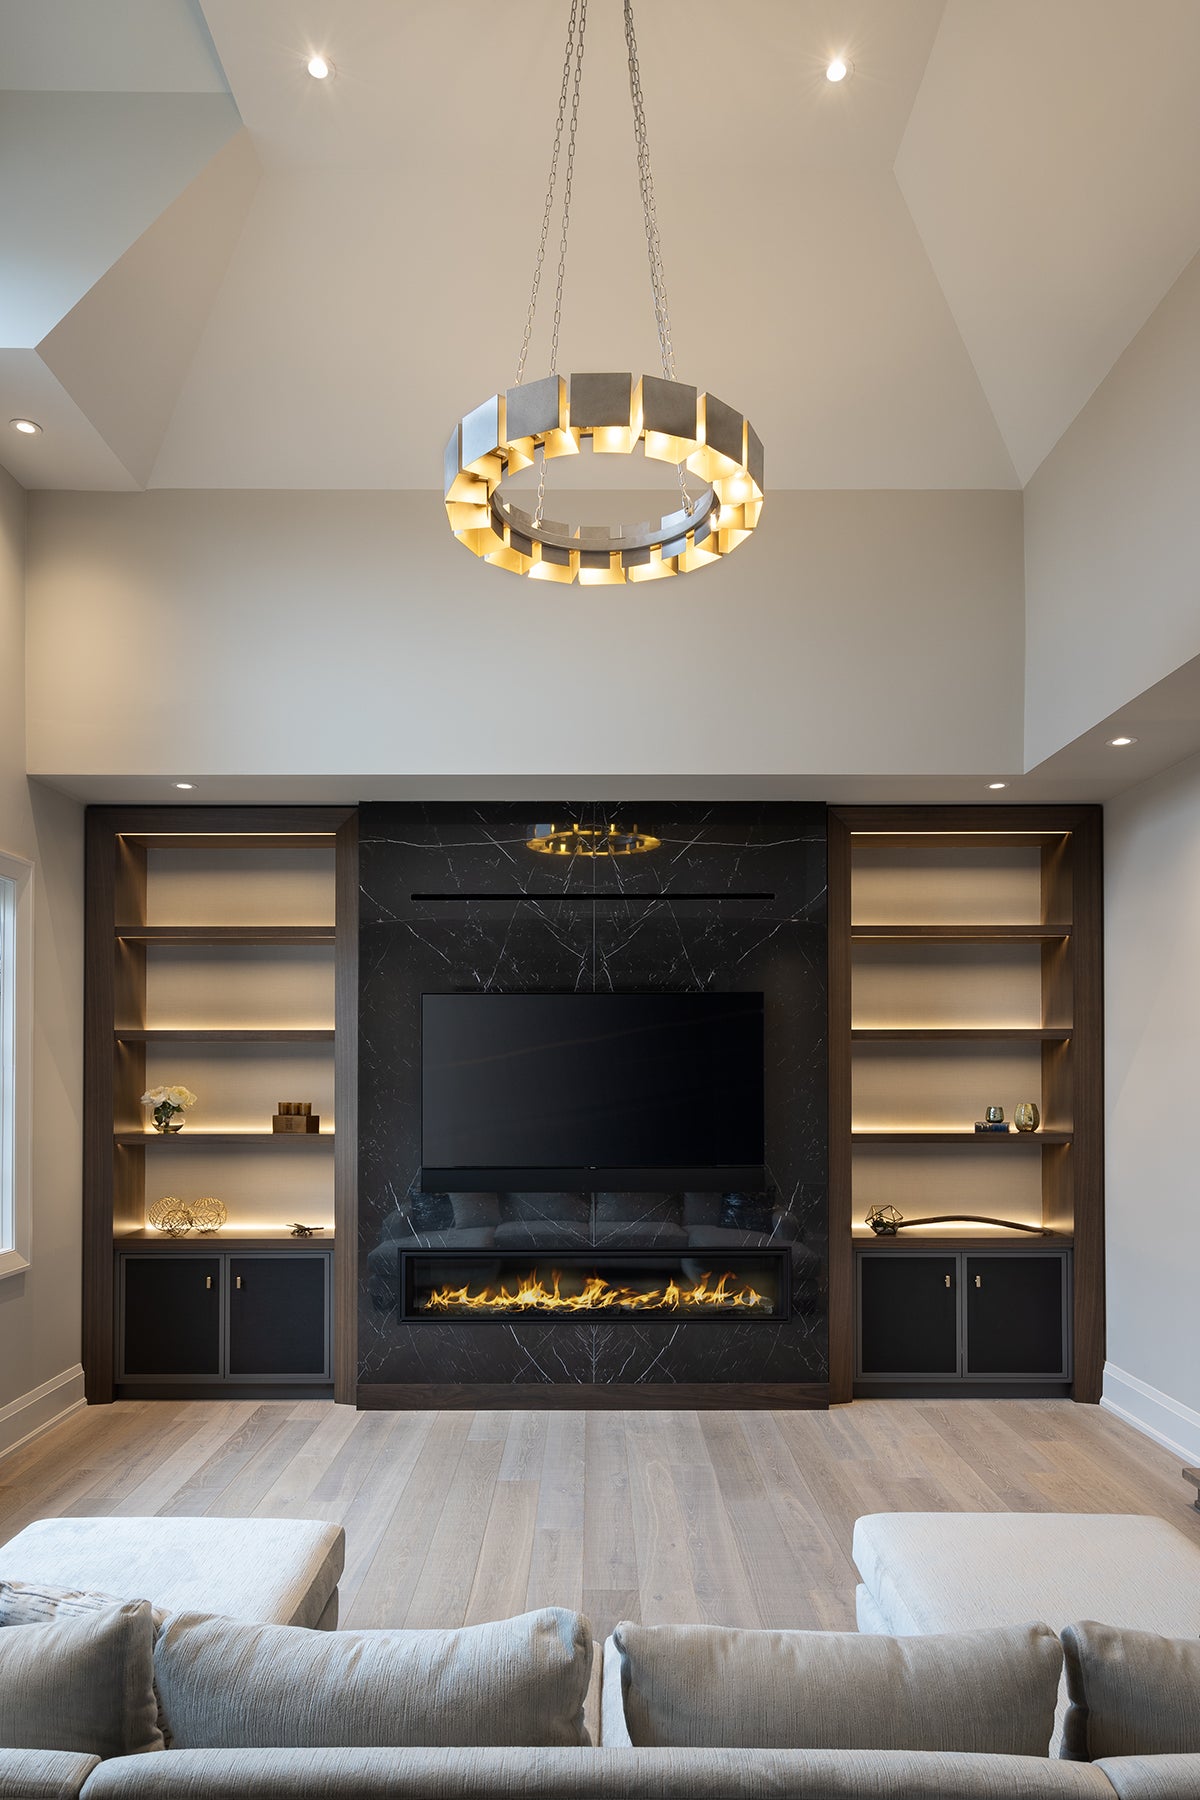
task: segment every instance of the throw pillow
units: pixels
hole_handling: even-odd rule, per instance
[[[18,1749],[66,1751],[108,1757],[163,1749],[163,1739],[156,1723],[156,1704],[153,1686],[153,1616],[148,1601],[106,1603],[96,1610],[56,1611],[48,1622],[19,1624],[0,1630],[0,1745]]]
[[[1043,1624],[942,1635],[890,1637],[853,1633],[741,1630],[692,1625],[649,1627],[621,1623],[614,1632],[626,1728],[632,1745],[709,1748],[914,1750],[1048,1756],[1063,1655],[1055,1632]]]
[[[1061,1755],[1073,1761],[1125,1756],[1200,1753],[1200,1640],[1170,1638],[1086,1621],[1067,1627],[1062,1634],[1069,1701]]]
[[[201,1614],[176,1614],[166,1623],[155,1654],[156,1675],[175,1749],[343,1746],[574,1746],[588,1743],[582,1711],[592,1659],[591,1629],[581,1616],[561,1609],[543,1609],[514,1619],[455,1630],[314,1631],[286,1626],[243,1623]]]
[[[53,1620],[90,1615],[121,1603],[119,1597],[94,1591],[54,1587],[41,1583],[0,1581],[0,1627],[47,1623]],[[163,1736],[164,1747],[170,1747],[171,1739],[156,1693],[157,1725]],[[151,1607],[155,1641],[167,1615],[163,1610]]]

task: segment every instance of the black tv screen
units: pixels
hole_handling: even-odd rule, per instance
[[[423,1188],[733,1186],[761,1185],[764,1153],[763,998],[760,993],[652,994],[425,994],[422,999],[422,1184]]]

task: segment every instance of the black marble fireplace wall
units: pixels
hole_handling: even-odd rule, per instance
[[[611,802],[600,804],[365,804],[360,808],[359,1205],[359,1385],[362,1404],[404,1404],[404,1389],[513,1388],[513,1404],[546,1403],[602,1403],[601,1387],[651,1393],[721,1384],[818,1390],[827,1379],[827,1068],[826,813],[818,804]],[[423,992],[760,991],[765,995],[766,1164],[767,1193],[420,1194],[420,1005]],[[635,1249],[673,1246],[717,1269],[724,1251],[787,1247],[791,1262],[792,1310],[787,1321],[635,1318],[401,1321],[396,1304],[400,1249]],[[534,819],[637,826],[662,841],[649,853],[615,858],[540,855],[525,847]]]

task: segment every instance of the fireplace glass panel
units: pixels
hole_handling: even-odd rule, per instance
[[[466,1322],[513,1319],[656,1318],[672,1320],[783,1320],[789,1316],[789,1264],[787,1251],[761,1250],[752,1252],[646,1251],[400,1252],[401,1316],[409,1320]]]

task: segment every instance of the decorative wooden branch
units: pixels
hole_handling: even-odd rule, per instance
[[[1001,1229],[1025,1232],[1035,1235],[1046,1235],[1045,1228],[1013,1221],[976,1215],[941,1215],[907,1220],[893,1207],[873,1207],[867,1213],[865,1222],[876,1235],[895,1235],[900,1229],[915,1226],[949,1223],[967,1223],[984,1225]]]

